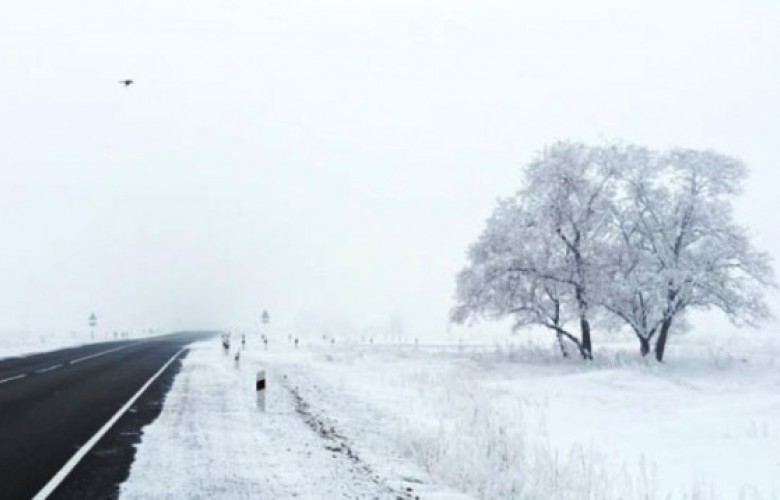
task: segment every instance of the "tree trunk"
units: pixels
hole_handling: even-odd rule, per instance
[[[642,336],[638,335],[638,337],[640,344],[640,352],[643,357],[646,357],[648,353],[649,355],[650,349],[650,339]]]
[[[655,349],[655,354],[657,361],[662,362],[666,343],[669,331],[671,327],[674,318],[670,316],[663,321],[659,335],[656,342]]]
[[[568,357],[568,353],[565,347],[564,341],[562,333],[559,331],[556,333],[560,348],[563,357],[566,358]]]
[[[588,304],[586,298],[585,289],[581,286],[577,286],[575,289],[575,294],[578,305],[580,321],[581,335],[581,349],[584,359],[593,360],[589,320],[587,318]]]
[[[589,321],[584,317],[580,318],[582,349],[584,358],[589,360],[593,360],[592,351],[590,329]]]
[[[567,351],[565,351],[563,339],[565,338],[570,340],[577,348],[583,358],[587,360],[588,359],[588,353],[584,349],[581,341],[571,334],[563,329],[559,327],[550,327],[555,330],[560,343],[561,348],[564,353],[564,357],[568,357]]]

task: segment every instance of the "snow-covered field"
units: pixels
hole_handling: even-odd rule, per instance
[[[700,339],[691,335],[673,343],[663,366],[639,360],[633,344],[598,346],[597,361],[561,360],[551,345],[481,347],[304,343],[297,350],[285,339],[273,339],[266,351],[256,334],[250,336],[238,362],[233,358],[240,345],[234,334],[233,349],[225,354],[217,339],[192,346],[159,419],[146,428],[129,480],[122,487],[122,498],[324,498],[442,498],[614,499],[719,498],[780,499],[780,363],[775,361],[780,345],[770,336],[723,337],[716,346],[698,347]],[[255,400],[255,373],[260,367],[268,371],[268,412],[259,412]]]

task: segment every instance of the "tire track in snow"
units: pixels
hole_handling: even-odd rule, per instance
[[[385,483],[372,469],[368,464],[361,460],[359,456],[350,445],[346,437],[339,433],[333,424],[326,421],[325,417],[315,414],[311,407],[301,395],[297,387],[290,387],[285,378],[281,383],[283,387],[289,391],[293,398],[296,412],[300,415],[306,425],[320,437],[325,442],[324,447],[331,452],[343,455],[355,465],[354,471],[361,474],[367,479],[394,496],[396,500],[419,500],[419,496],[413,494],[411,489],[403,490],[396,490]]]

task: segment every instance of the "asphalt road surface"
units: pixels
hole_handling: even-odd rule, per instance
[[[84,457],[51,494],[49,498],[111,498],[117,496],[119,484],[126,478],[134,453],[134,444],[140,441],[140,429],[159,415],[165,394],[172,383],[188,344],[211,337],[215,332],[185,332],[147,339],[101,343],[28,356],[0,360],[0,497],[9,500],[33,498],[96,433],[170,360],[175,359]]]

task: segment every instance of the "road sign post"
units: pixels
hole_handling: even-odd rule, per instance
[[[95,313],[94,312],[89,315],[88,322],[90,327],[91,335],[91,339],[94,339],[94,331],[97,325],[97,317]]]
[[[266,407],[266,376],[264,370],[257,371],[256,382],[257,406],[261,411],[265,411]]]

